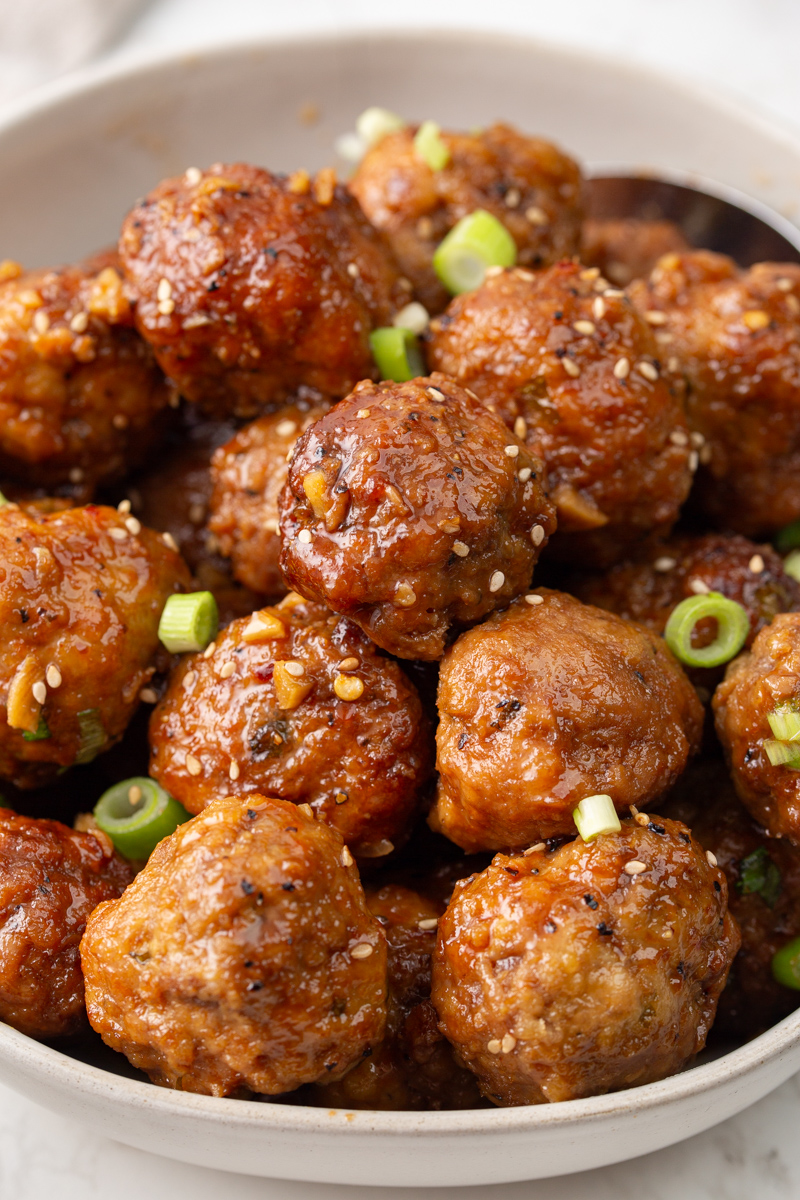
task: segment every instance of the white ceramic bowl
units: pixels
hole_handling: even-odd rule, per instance
[[[595,170],[621,166],[710,178],[784,211],[792,201],[800,178],[800,143],[730,103],[630,67],[524,41],[478,35],[384,34],[246,45],[189,57],[172,56],[113,71],[99,70],[47,90],[0,121],[0,254],[36,266],[68,260],[114,240],[125,209],[164,175],[217,160],[247,159],[278,169],[315,168],[331,160],[333,139],[370,103],[380,103],[414,118],[436,117],[445,125],[463,129],[501,117],[561,142]],[[0,1078],[31,1098],[128,1144],[193,1163],[250,1174],[312,1181],[401,1186],[500,1183],[586,1169],[641,1155],[697,1133],[752,1104],[800,1068],[800,1011],[750,1044],[660,1083],[602,1097],[542,1107],[419,1114],[350,1112],[218,1099],[166,1091],[118,1073],[126,1064],[109,1052],[104,1070],[41,1045],[0,1024]],[[319,121],[305,125],[301,117],[309,103],[319,107]]]

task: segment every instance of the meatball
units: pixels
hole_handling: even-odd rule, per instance
[[[713,852],[728,881],[729,908],[740,928],[742,944],[720,999],[713,1033],[725,1037],[752,1038],[782,1019],[800,1005],[800,993],[776,983],[771,970],[772,957],[783,945],[800,935],[800,850],[785,839],[768,838],[738,801],[722,761],[707,758],[688,770],[662,810],[667,816],[684,821],[705,850]]]
[[[524,1105],[586,1097],[648,1083],[679,1071],[704,1046],[739,940],[737,925],[727,910],[727,880],[680,822],[664,820],[644,826],[625,820],[622,831],[587,844],[578,839],[555,850],[518,857],[497,856],[486,871],[461,886],[442,920],[434,959],[432,997],[442,1029],[462,1061],[477,1074],[483,1094],[499,1105]]]
[[[699,744],[704,714],[696,693],[663,641],[644,627],[549,589],[540,589],[462,636],[446,654],[440,670],[437,746],[438,791],[431,824],[468,852],[507,848],[518,849],[542,839],[575,833],[572,811],[583,798],[596,793],[609,794],[620,812],[658,797],[672,785]]]
[[[121,898],[101,905],[92,915],[81,943],[88,1019],[105,1042],[160,1085],[219,1096],[250,1092],[276,1094],[322,1078],[338,1079],[379,1044],[386,1020],[386,938],[367,908],[357,872],[336,831],[278,798],[252,795],[221,797],[157,846],[144,869]]]
[[[288,461],[298,436],[328,409],[319,400],[313,405],[302,401],[282,408],[274,414],[263,416],[245,427],[216,451],[211,464],[212,493],[210,499],[209,529],[216,539],[220,552],[230,559],[234,576],[251,590],[270,597],[279,597],[287,590],[279,567],[280,541],[278,533],[278,500],[288,473]]]
[[[800,516],[800,411],[796,402],[800,380],[800,264],[759,264],[741,272],[730,259],[706,251],[664,256],[648,280],[635,284],[630,291],[634,302],[662,326],[658,336],[668,339],[665,347],[671,372],[686,377],[688,421],[704,443],[699,451],[702,467],[697,483],[697,504],[715,524],[753,537],[764,536]]]
[[[749,652],[744,653],[731,663],[713,698],[716,729],[728,759],[737,794],[751,814],[771,837],[786,837],[800,846],[800,772],[787,765],[772,766],[764,748],[764,741],[774,738],[767,717],[776,707],[800,708],[800,613],[778,614],[771,623],[758,634]]]
[[[3,263],[0,272],[0,471],[24,483],[52,487],[82,483],[87,499],[96,485],[122,476],[145,459],[163,430],[159,416],[170,395],[150,349],[136,333],[115,255],[110,252],[62,269],[24,273],[16,264]]]
[[[204,173],[193,169],[181,177],[165,180],[126,217],[120,238],[120,258],[136,299],[136,322],[167,374],[185,397],[217,410],[251,417],[304,384],[339,397],[375,370],[367,338],[372,327],[386,325],[408,295],[398,284],[397,270],[385,245],[329,170],[320,173],[312,185],[303,171],[287,180],[246,164],[217,164]]]
[[[76,832],[56,821],[31,819],[0,807],[0,937],[3,951],[0,960],[0,1019],[30,1037],[47,1038],[75,1034],[85,1024],[84,987],[78,948],[89,914],[100,902],[118,897],[133,877],[133,869],[115,854],[108,838]]]
[[[455,298],[443,318],[433,322],[428,362],[474,392],[519,432],[532,452],[544,460],[558,514],[558,533],[553,545],[568,560],[605,565],[618,560],[649,535],[669,532],[690,489],[692,459],[681,401],[662,379],[653,335],[644,319],[618,290],[595,291],[598,272],[567,261],[538,273],[516,270],[497,273],[474,292]]]
[[[280,605],[233,622],[218,638],[212,653],[186,656],[171,675],[166,693],[150,718],[151,774],[191,812],[198,812],[223,790],[238,794],[262,789],[298,804],[309,804],[339,832],[354,852],[364,857],[383,857],[406,835],[432,767],[431,731],[415,689],[396,663],[380,655],[357,626],[291,593]]]
[[[633,218],[611,219],[588,218],[582,223],[581,258],[589,266],[597,268],[616,285],[625,287],[635,279],[643,278],[654,268],[659,258],[668,253],[689,251],[691,247],[678,226],[670,220],[649,220]]]
[[[20,787],[33,787],[55,777],[62,769],[87,759],[119,740],[139,704],[140,691],[154,673],[160,614],[169,595],[187,586],[189,578],[183,559],[156,534],[111,508],[89,506],[43,515],[8,503],[0,508],[0,624],[4,632],[0,648],[0,703],[6,718],[0,722],[0,777]]]
[[[407,888],[389,884],[376,891],[367,891],[367,906],[384,929],[388,944],[389,999],[386,1032],[381,1046],[338,1083],[318,1085],[308,1098],[310,1103],[352,1109],[407,1110],[458,1109],[478,1107],[482,1102],[474,1075],[455,1063],[452,1049],[439,1030],[437,1016],[429,1000],[431,983],[431,956],[435,945],[437,921],[444,908]]]
[[[478,209],[488,210],[503,223],[516,241],[519,264],[539,267],[577,252],[582,214],[582,181],[578,164],[549,142],[521,134],[506,124],[496,124],[478,134],[442,133],[442,139],[451,156],[442,170],[434,171],[414,150],[415,126],[386,136],[365,155],[348,186],[372,224],[386,234],[401,268],[413,285],[416,294],[431,313],[441,312],[449,298],[431,265],[436,246],[460,219]]]
[[[448,639],[528,588],[536,558],[554,527],[554,514],[544,487],[541,464],[476,398],[444,376],[437,374],[405,383],[360,384],[352,394],[309,428],[297,443],[280,503],[282,542],[280,565],[292,588],[357,621],[378,645],[402,658],[438,660]]]

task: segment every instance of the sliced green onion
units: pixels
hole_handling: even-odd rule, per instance
[[[0,490],[0,507],[1,507],[9,503],[8,499],[4,495]]]
[[[403,382],[424,375],[425,369],[420,350],[415,336],[410,330],[392,327],[382,327],[372,331],[369,336],[370,347],[382,379]]]
[[[791,577],[800,583],[800,549],[796,549],[788,554],[783,563],[783,570]]]
[[[769,907],[774,907],[780,894],[782,883],[780,871],[764,846],[761,846],[740,861],[738,871],[739,876],[736,885],[736,890],[741,894],[759,894]]]
[[[716,667],[729,661],[741,650],[749,633],[750,625],[749,618],[743,606],[717,592],[709,593],[688,598],[679,603],[670,615],[664,633],[664,637],[672,653],[684,664],[691,667]],[[700,648],[692,647],[691,635],[698,622],[707,618],[714,618],[717,622],[717,635],[710,645]]]
[[[773,955],[771,966],[773,976],[778,983],[795,990],[800,990],[800,936],[789,942]]]
[[[800,518],[783,527],[773,538],[773,544],[780,553],[784,554],[793,549],[800,548]]]
[[[796,740],[800,734],[800,712],[795,704],[780,704],[766,716],[775,739],[783,741],[789,741]]]
[[[401,117],[387,109],[376,106],[372,106],[363,111],[356,120],[356,131],[358,136],[368,148],[376,144],[389,134],[405,128],[406,123]]]
[[[44,717],[40,715],[38,725],[36,731],[24,731],[22,736],[25,741],[32,742],[49,739],[51,735],[49,728]]]
[[[157,634],[168,651],[175,653],[203,650],[214,638],[219,628],[219,616],[216,600],[210,591],[185,594],[176,594],[169,597],[162,613]]]
[[[441,135],[441,128],[437,123],[431,120],[426,120],[419,128],[414,138],[414,151],[435,173],[441,170],[449,163],[451,157],[450,152]]]
[[[76,765],[91,762],[109,741],[98,709],[87,709],[77,713],[80,739],[78,752],[75,759]]]
[[[458,294],[476,289],[482,284],[488,268],[493,266],[506,267],[513,266],[516,260],[516,245],[511,235],[502,223],[486,210],[478,209],[458,222],[438,246],[433,257],[433,265],[439,279],[452,294]]]
[[[602,835],[621,831],[621,824],[611,797],[605,794],[598,794],[583,799],[573,811],[573,817],[579,833],[584,842],[589,842]]]
[[[177,827],[190,819],[190,813],[149,777],[132,777],[109,788],[97,802],[93,814],[98,827],[109,836],[118,852],[128,859],[146,860],[160,840],[174,832]]]
[[[786,766],[793,770],[800,770],[800,744],[794,743],[789,743],[772,739],[765,739],[763,743],[764,750],[772,766]]]

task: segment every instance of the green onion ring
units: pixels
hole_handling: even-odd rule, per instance
[[[664,632],[664,637],[671,651],[680,662],[689,667],[716,667],[728,662],[743,648],[750,629],[749,617],[743,606],[716,591],[684,599],[671,613]],[[691,635],[698,622],[707,618],[716,618],[718,627],[716,637],[710,645],[700,648],[692,647]]]
[[[771,966],[773,978],[780,984],[794,990],[800,990],[800,936],[789,942],[773,955]]]
[[[479,209],[460,220],[450,231],[439,245],[433,256],[433,267],[439,279],[452,294],[458,294],[476,289],[483,283],[488,268],[495,266],[506,268],[513,266],[516,261],[516,243],[507,229],[494,215],[485,210]]]
[[[382,379],[403,382],[424,375],[425,369],[420,350],[415,335],[408,329],[396,327],[381,327],[372,331],[369,336],[370,347]]]
[[[174,594],[169,597],[161,614],[158,631],[159,639],[170,653],[196,652],[203,650],[215,638],[219,625],[219,616],[216,600],[210,591],[185,594]]]
[[[94,809],[94,817],[98,827],[109,836],[118,852],[128,859],[146,860],[160,841],[174,832],[177,827],[190,819],[190,813],[149,777],[133,777],[116,784],[103,793]]]

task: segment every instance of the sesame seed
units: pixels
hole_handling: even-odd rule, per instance
[[[667,368],[670,373],[677,373],[680,369],[680,360],[676,357],[670,357],[667,361]]]
[[[357,700],[363,695],[364,689],[364,683],[359,677],[351,674],[338,674],[334,680],[333,687],[335,693],[339,699],[351,702]]]
[[[154,688],[145,687],[140,690],[139,697],[143,703],[154,704],[158,701],[158,695]]]
[[[669,439],[672,444],[681,447],[686,447],[689,443],[689,436],[683,429],[675,429],[669,435]]]
[[[418,921],[418,928],[423,931],[431,931],[437,928],[438,924],[438,918],[426,918]]]
[[[341,865],[345,867],[349,867],[353,865],[354,860],[347,846],[345,846],[342,851],[341,858]]]
[[[418,237],[424,240],[431,239],[434,235],[434,226],[430,217],[423,216],[418,221],[416,227],[416,233]]]
[[[429,397],[436,402],[444,402],[446,398],[444,393],[433,387],[428,387],[426,390]]]
[[[358,669],[361,661],[356,657],[351,656],[342,660],[339,665],[339,671],[344,672],[350,672]]]
[[[172,534],[166,531],[162,535],[162,541],[171,549],[176,552],[178,551],[178,546]]]
[[[658,345],[669,345],[674,339],[673,334],[667,331],[660,330],[655,333],[655,339]]]
[[[240,765],[235,761],[231,761],[229,768],[229,778],[234,781],[238,779],[240,775]]]
[[[592,307],[593,316],[596,320],[600,320],[605,316],[606,310],[606,304],[602,297],[599,296],[594,299]]]
[[[508,1032],[502,1039],[501,1048],[503,1054],[508,1054],[515,1048],[517,1039]]]
[[[690,443],[696,448],[701,448],[705,443],[705,439],[703,435],[696,431],[690,433]]]
[[[535,278],[535,274],[531,271],[518,267],[514,269],[514,277],[527,281],[533,281]]]
[[[171,315],[175,308],[175,302],[171,299],[167,299],[158,302],[157,309],[160,315]]]
[[[117,511],[124,515],[130,513],[131,509],[131,501],[128,499],[124,499],[117,505]]]
[[[191,754],[187,753],[185,757],[185,766],[190,775],[197,776],[202,772],[202,766],[199,760]]]
[[[370,416],[370,408],[365,408],[357,411],[356,416],[357,418],[362,419],[366,418]]]
[[[677,564],[677,559],[667,556],[661,556],[654,561],[653,566],[655,571],[662,573],[671,571]]]
[[[83,333],[87,330],[89,321],[88,312],[82,311],[74,315],[69,324],[70,329],[74,332],[79,333]]]
[[[58,667],[54,664],[49,664],[46,670],[45,676],[47,685],[54,690],[62,684],[62,674]]]
[[[496,1055],[501,1053],[502,1043],[499,1039],[491,1039],[487,1045],[487,1049],[491,1054]]]
[[[599,277],[600,271],[598,267],[585,268],[580,273],[579,278],[584,281],[593,281]]]
[[[708,594],[711,590],[705,582],[698,578],[694,578],[689,581],[688,587],[694,594],[699,595]]]
[[[668,318],[666,314],[658,310],[646,310],[645,315],[646,321],[653,326],[660,326],[666,324]]]
[[[692,450],[689,455],[688,460],[688,468],[693,474],[698,469],[700,460],[698,452],[696,450]]]
[[[525,218],[531,224],[537,226],[548,225],[548,217],[544,210],[537,206],[529,206],[525,211]]]
[[[535,524],[532,528],[530,533],[531,539],[536,546],[541,545],[545,537],[545,531],[543,526],[539,524]]]
[[[643,377],[651,382],[655,382],[659,377],[659,373],[655,365],[642,359],[636,364],[636,368]]]
[[[701,463],[706,464],[711,461],[713,454],[711,446],[709,444],[705,444],[699,451],[699,458]]]
[[[515,208],[519,206],[521,199],[521,193],[519,189],[515,187],[510,187],[505,195],[504,200],[505,205],[510,208]]]
[[[527,423],[524,417],[518,416],[514,423],[514,433],[520,440],[524,440],[527,434]]]
[[[504,273],[504,267],[497,265],[489,266],[485,273],[485,277],[489,279],[497,277]]]
[[[212,641],[208,645],[203,652],[203,659],[209,659],[213,655],[216,649],[216,641]]]
[[[117,527],[113,527],[108,531],[111,538],[118,541],[125,540],[128,535],[127,530]]]
[[[576,363],[567,357],[564,357],[561,361],[565,372],[570,376],[574,378],[578,377],[580,374],[580,368]]]
[[[159,282],[157,288],[157,300],[162,301],[170,299],[172,291],[171,283],[168,279],[162,277]]]
[[[358,943],[350,952],[352,958],[360,960],[370,957],[373,953],[374,947],[368,943]]]
[[[524,467],[519,470],[517,477],[520,482],[526,483],[531,477],[532,473],[532,469],[528,467]]]
[[[790,278],[782,277],[776,280],[776,287],[780,290],[786,292],[791,291],[793,287],[793,282]]]
[[[46,312],[40,309],[34,313],[32,324],[36,333],[43,334],[47,331],[50,325],[50,320]]]
[[[489,590],[491,593],[495,593],[501,589],[505,582],[505,574],[498,570],[492,573],[489,583]]]
[[[287,438],[292,436],[297,430],[297,424],[294,420],[287,419],[280,421],[276,427],[276,434],[282,438]]]
[[[231,660],[227,660],[222,666],[219,671],[220,678],[227,679],[233,675],[235,670],[235,663]],[[288,664],[287,669],[288,671]]]
[[[538,842],[524,851],[523,856],[528,857],[534,854],[546,850],[546,842]]]
[[[625,864],[623,870],[629,875],[634,876],[643,872],[647,869],[645,864],[637,860],[631,860]]]
[[[453,543],[453,552],[460,557],[466,557],[469,553],[469,546],[462,541],[458,540]]]
[[[753,332],[758,331],[768,326],[770,322],[770,318],[767,312],[755,309],[757,310],[750,310],[744,313],[742,319],[745,325]]]
[[[413,588],[407,582],[402,582],[396,587],[393,603],[402,607],[412,607],[416,602],[417,596]]]
[[[708,862],[711,867],[717,867],[718,861],[715,855],[710,851],[706,851],[706,857]]]
[[[604,296],[608,298],[623,298],[625,294],[623,290],[616,288],[606,287],[603,293]]]
[[[289,660],[284,663],[284,668],[287,674],[293,677],[298,678],[302,677],[305,673],[305,668],[301,663],[293,660]]]
[[[519,454],[519,447],[515,445],[507,445],[505,448],[505,455],[510,458],[516,458]]]
[[[34,700],[41,705],[45,703],[47,692],[46,684],[42,681],[38,681],[33,684],[32,691]]]
[[[616,378],[621,380],[626,378],[630,371],[630,363],[628,357],[622,357],[617,360],[613,369],[613,372]]]
[[[309,529],[301,529],[297,536],[297,540],[304,544],[309,544],[312,540],[312,535]]]
[[[650,822],[650,816],[647,814],[637,812],[634,818],[637,824],[645,828]]]
[[[607,280],[601,276],[593,283],[593,290],[607,295],[610,284]]]
[[[596,326],[592,321],[586,320],[578,320],[573,323],[573,329],[577,332],[588,336],[594,334],[596,331]]]
[[[757,553],[750,558],[748,565],[748,569],[755,574],[761,574],[765,569],[765,565],[763,557]]]
[[[346,270],[348,275],[352,278],[357,278],[360,274],[358,265],[354,262],[350,262],[347,266]]]
[[[541,595],[534,593],[530,593],[525,596],[525,602],[532,606],[537,606],[544,603],[544,599]]]
[[[125,521],[125,525],[129,533],[134,536],[138,535],[141,531],[142,526],[139,520],[133,516],[128,516]]]
[[[132,785],[128,790],[128,800],[131,805],[135,805],[142,799],[142,789],[137,785]]]
[[[187,689],[193,685],[197,677],[195,670],[188,670],[183,679],[182,686]]]
[[[303,813],[307,817],[313,819],[314,815],[313,811],[309,803],[302,803],[297,806],[297,810]]]

